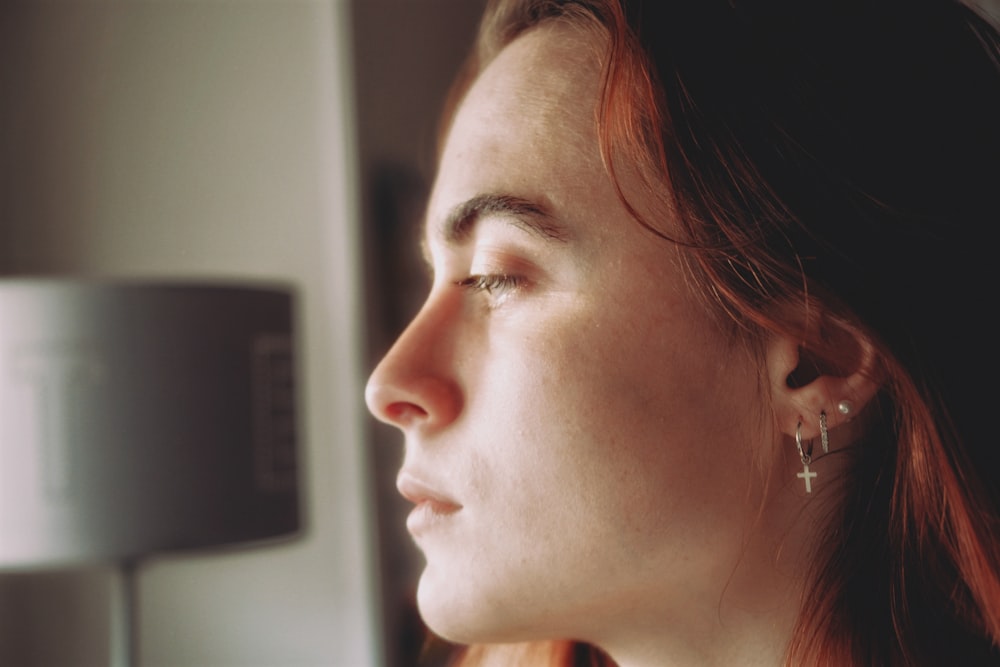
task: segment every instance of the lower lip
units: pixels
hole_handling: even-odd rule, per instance
[[[406,524],[408,530],[412,535],[416,536],[444,523],[460,510],[460,506],[437,501],[426,500],[417,504],[408,516]]]

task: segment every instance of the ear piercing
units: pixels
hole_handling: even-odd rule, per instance
[[[802,472],[795,475],[804,481],[806,494],[812,492],[812,479],[819,475],[815,472],[811,471],[809,466],[812,461],[812,439],[804,446],[802,435],[802,422],[799,421],[796,428],[795,439],[798,452],[803,468]],[[825,454],[829,452],[829,435],[826,411],[821,411],[819,418],[821,444]],[[842,401],[837,410],[844,413],[841,405],[847,402]],[[848,402],[847,407],[849,412],[850,406]]]
[[[821,411],[819,419],[820,428],[821,442],[824,454],[829,453],[829,437],[826,412],[825,411]]]
[[[796,428],[795,439],[798,453],[804,469],[795,475],[804,481],[806,494],[812,492],[812,479],[818,476],[816,472],[811,471],[809,466],[812,461],[812,439],[804,445],[801,431],[803,423],[799,421]],[[824,409],[819,416],[820,438],[824,454],[829,453],[829,437],[828,418]],[[846,417],[850,416],[853,411],[853,404],[847,400],[840,400],[836,407],[838,413]]]
[[[806,450],[803,446],[801,431],[802,423],[801,420],[797,425],[795,437],[797,447],[801,462],[803,466],[803,471],[795,475],[804,480],[806,493],[811,493],[811,479],[817,477],[817,473],[810,471],[809,464],[811,463],[812,443],[811,439]]]

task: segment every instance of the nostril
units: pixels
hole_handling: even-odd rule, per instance
[[[418,420],[425,420],[428,416],[427,411],[414,403],[399,401],[387,405],[384,410],[385,417],[390,421],[401,426],[404,426]]]

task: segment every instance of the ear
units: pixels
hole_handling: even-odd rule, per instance
[[[825,355],[814,354],[808,351],[799,340],[788,335],[777,335],[769,342],[765,359],[771,386],[772,406],[779,430],[792,438],[800,427],[802,438],[809,439],[819,436],[820,413],[825,412],[828,427],[831,431],[858,415],[872,401],[880,386],[877,354],[870,340],[859,332],[841,324],[828,322],[826,326],[835,328],[836,332],[823,332],[822,340],[830,341]]]

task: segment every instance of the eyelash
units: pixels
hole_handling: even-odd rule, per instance
[[[480,274],[470,276],[455,283],[459,286],[484,291],[492,296],[495,293],[504,293],[509,292],[519,287],[523,282],[521,277],[515,275],[501,274]]]

